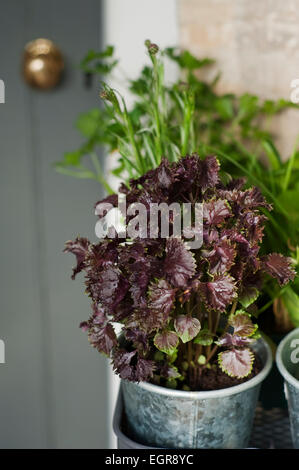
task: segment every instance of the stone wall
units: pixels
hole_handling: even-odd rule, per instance
[[[181,46],[189,49],[196,55],[214,57],[217,61],[217,67],[221,70],[222,74],[219,86],[220,91],[239,93],[248,92],[270,99],[281,98],[290,99],[291,91],[291,81],[299,77],[299,0],[178,0],[179,10],[179,19],[180,41]],[[277,143],[285,159],[292,150],[296,136],[299,132],[299,111],[293,110],[288,110],[273,123],[273,128],[279,138]]]

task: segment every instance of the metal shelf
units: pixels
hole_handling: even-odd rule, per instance
[[[293,447],[292,443],[290,425],[288,413],[286,409],[274,408],[270,410],[265,410],[259,405],[256,410],[252,434],[250,443],[250,447],[264,449],[292,449]]]

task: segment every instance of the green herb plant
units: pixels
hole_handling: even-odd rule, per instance
[[[79,178],[90,178],[98,181],[110,195],[114,192],[108,183],[99,159],[99,152],[104,146],[109,153],[118,152],[118,166],[112,172],[126,183],[133,178],[137,178],[146,172],[159,166],[164,156],[171,162],[179,161],[180,156],[196,152],[200,155],[215,154],[221,162],[222,178],[246,177],[248,185],[256,184],[275,209],[271,213],[264,207],[263,212],[268,219],[265,229],[266,235],[260,252],[279,252],[293,259],[294,265],[299,265],[299,233],[298,229],[299,215],[299,153],[297,140],[291,156],[284,162],[275,144],[275,140],[269,129],[272,118],[287,108],[298,108],[298,106],[284,99],[263,101],[257,96],[247,93],[240,96],[216,93],[216,87],[220,75],[209,81],[201,78],[205,68],[213,66],[214,62],[211,58],[198,59],[188,51],[180,51],[175,48],[161,49],[149,40],[145,44],[149,59],[137,79],[128,79],[128,89],[134,97],[133,105],[129,108],[121,95],[104,81],[100,95],[104,104],[78,116],[76,126],[84,138],[83,144],[74,151],[65,153],[63,160],[55,165],[57,172]],[[299,325],[299,280],[279,290],[270,278],[263,289],[258,313],[273,311],[276,329],[284,331]],[[102,52],[89,51],[80,66],[85,73],[101,77],[108,76],[118,70],[113,47],[109,46]],[[166,58],[176,63],[180,71],[180,79],[170,84],[166,83],[164,75]]]

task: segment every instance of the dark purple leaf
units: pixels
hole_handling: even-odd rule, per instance
[[[131,301],[124,298],[118,305],[114,307],[112,314],[113,314],[113,321],[118,322],[122,322],[128,318],[133,312],[134,308]]]
[[[158,313],[162,313],[163,317],[167,318],[174,305],[174,301],[175,297],[176,289],[171,288],[171,287],[165,280],[161,279],[156,283],[151,285],[149,291],[149,307],[150,311]]]
[[[113,207],[110,206],[117,207],[118,205],[118,194],[112,194],[100,201],[95,204],[95,215],[98,215],[100,219],[105,216],[108,211]]]
[[[292,263],[291,259],[277,253],[272,253],[263,258],[262,262],[262,266],[263,270],[273,277],[276,278],[281,286],[285,285],[289,281],[294,279],[295,275],[295,271],[293,267],[292,268]]]
[[[109,356],[111,351],[117,344],[117,338],[113,327],[111,323],[107,323],[104,327],[99,328],[95,327],[91,328],[88,335],[90,343],[100,352],[105,354]]]
[[[79,326],[82,330],[83,331],[85,332],[89,330],[89,323],[88,321],[84,321],[82,322],[81,322]]]
[[[92,292],[93,296],[105,306],[113,310],[118,304],[125,296],[129,286],[128,282],[123,276],[120,271],[117,267],[110,264],[105,267],[99,274],[97,278],[92,280],[92,282],[88,284],[89,289],[93,288]]]
[[[132,359],[133,359],[137,352],[136,350],[131,352],[129,352],[124,349],[118,349],[113,355],[113,368],[115,372],[119,375],[121,379],[135,381],[135,371],[134,367],[131,363]]]
[[[260,207],[264,207],[268,209],[268,210],[272,210],[272,208],[271,204],[267,203],[259,188],[255,187],[252,187],[252,188],[245,190],[243,194],[243,204],[247,207],[251,208]]]
[[[156,368],[154,361],[145,359],[138,357],[137,363],[135,369],[135,376],[134,381],[139,382],[144,381],[148,381],[153,377],[153,373]]]
[[[236,190],[241,190],[245,184],[246,182],[246,178],[244,177],[240,178],[237,178],[233,179],[226,185],[226,189],[229,190],[238,189]]]
[[[119,349],[114,353],[113,358],[113,367],[115,372],[119,375],[121,379],[137,382],[144,381],[149,381],[152,377],[155,369],[155,365],[153,361],[149,360],[139,357],[137,351],[133,351],[129,352],[123,349]]]
[[[172,173],[170,169],[169,161],[167,159],[163,158],[161,163],[157,170],[157,179],[160,187],[164,189],[168,189],[171,185],[173,182],[173,177]]]
[[[208,156],[203,160],[201,160],[200,171],[198,178],[198,182],[204,192],[208,188],[212,188],[216,186],[219,180],[219,175],[220,165],[218,159],[214,156]]]
[[[241,347],[246,346],[252,342],[251,338],[246,338],[239,336],[235,334],[226,333],[218,339],[215,343],[220,346],[225,347]]]
[[[237,296],[236,290],[236,286],[233,280],[230,276],[220,276],[213,281],[204,283],[205,282],[200,283],[199,287],[201,295],[207,307],[207,308],[222,312],[226,310],[226,309]]]
[[[218,225],[224,222],[226,218],[231,216],[231,211],[229,205],[226,200],[219,199],[217,200],[212,200],[208,202],[203,202],[203,220],[209,225]]]
[[[76,257],[77,262],[77,266],[73,268],[72,280],[76,278],[74,277],[85,268],[85,259],[88,253],[89,248],[90,246],[90,242],[85,238],[76,237],[75,241],[70,241],[66,242],[64,252],[66,252],[73,253]]]
[[[208,260],[209,264],[209,271],[212,275],[216,274],[220,275],[228,272],[231,267],[234,263],[234,261],[236,254],[235,247],[227,240],[220,240],[219,242],[215,243],[214,247],[211,251],[206,250],[202,250],[202,256]]]
[[[247,211],[244,215],[240,220],[243,226],[246,230],[246,237],[249,242],[253,243],[257,243],[261,242],[263,238],[264,226],[266,220],[267,220],[265,216],[258,214],[257,211]]]
[[[94,274],[99,272],[102,268],[116,262],[118,257],[117,246],[117,240],[112,240],[106,239],[95,245],[91,245],[88,255],[86,260],[88,265],[89,270],[88,271],[92,270]]]
[[[148,293],[148,299],[144,298],[143,301],[138,308],[136,308],[132,317],[127,326],[131,328],[136,328],[140,329],[148,334],[155,330],[164,328],[169,323],[169,315],[174,305],[176,289],[173,289],[165,280],[161,279],[158,282],[151,284]]]
[[[146,352],[149,350],[148,337],[145,333],[145,332],[136,328],[134,329],[125,329],[125,336],[128,341],[132,342],[134,348],[139,349],[144,352]]]
[[[176,238],[169,238],[166,242],[166,256],[164,264],[164,270],[169,281],[173,286],[177,287],[181,287],[185,286],[186,282],[193,276],[195,272],[196,264],[192,253],[187,247],[180,239]]]

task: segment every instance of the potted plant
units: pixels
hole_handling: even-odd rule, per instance
[[[102,108],[93,109],[80,115],[76,124],[85,141],[77,150],[65,154],[63,160],[55,165],[58,172],[80,178],[91,178],[100,182],[108,193],[114,193],[96,155],[100,146],[105,146],[112,158],[118,161],[112,173],[123,181],[138,177],[150,169],[158,166],[163,155],[171,161],[175,161],[182,155],[196,151],[203,156],[210,152],[216,153],[221,162],[223,170],[234,177],[246,177],[249,184],[257,185],[265,197],[275,206],[271,215],[267,208],[262,208],[268,219],[265,226],[266,237],[262,241],[261,252],[279,252],[293,259],[297,266],[299,261],[298,206],[298,186],[299,156],[297,141],[291,154],[285,162],[275,145],[275,138],[270,131],[272,118],[287,108],[299,106],[283,99],[273,100],[261,100],[258,96],[248,93],[238,96],[231,94],[219,94],[216,89],[220,74],[209,80],[205,79],[205,70],[215,65],[211,58],[199,59],[186,50],[170,47],[160,51],[156,44],[146,41],[146,46],[150,60],[136,79],[128,80],[128,88],[134,98],[132,106],[128,108],[123,98],[105,82],[101,94],[104,104]],[[299,287],[298,278],[292,284],[280,289],[270,279],[264,284],[261,294],[257,300],[257,321],[274,348],[288,331],[299,325]],[[81,69],[89,76],[107,76],[116,71],[118,63],[114,56],[114,48],[110,45],[102,52],[89,51],[81,63]],[[282,391],[281,377],[275,365],[262,385],[261,400],[264,408],[287,407]],[[179,80],[171,83],[165,81],[164,68],[166,59],[175,62],[180,71]],[[122,74],[121,70],[117,69],[117,75]]]
[[[220,172],[220,164],[215,156],[207,156],[204,160],[194,153],[171,163],[164,158],[158,167],[121,186],[119,190],[126,204],[121,204],[116,193],[95,204],[102,238],[96,245],[83,238],[67,242],[65,251],[76,254],[77,262],[72,277],[81,271],[85,272],[86,292],[92,300],[92,315],[80,325],[88,334],[89,342],[99,351],[111,357],[114,370],[121,377],[125,411],[130,435],[142,444],[162,447],[233,448],[246,447],[250,434],[254,411],[260,385],[270,369],[272,360],[269,346],[260,336],[255,322],[256,308],[255,303],[261,291],[266,275],[275,278],[282,287],[295,275],[291,259],[275,253],[261,255],[259,251],[263,236],[265,217],[261,209],[272,210],[257,187],[243,189],[244,181]],[[116,211],[122,216],[121,223],[109,225],[109,214]],[[114,327],[115,322],[122,324],[122,334],[117,337]],[[184,217],[188,211],[187,223]]]
[[[212,77],[211,69],[215,64],[212,58],[197,58],[187,50],[169,47],[162,50],[150,41],[145,41],[149,59],[137,78],[127,80],[128,88],[134,99],[129,108],[124,99],[106,83],[102,83],[103,106],[87,111],[79,116],[76,125],[85,140],[79,148],[65,154],[63,160],[56,164],[56,170],[64,174],[80,178],[91,178],[100,182],[109,194],[114,192],[98,160],[98,149],[104,146],[118,162],[112,173],[123,181],[139,177],[145,172],[160,165],[162,155],[170,161],[176,161],[181,155],[196,152],[203,156],[209,153],[217,154],[223,171],[234,177],[246,177],[249,185],[257,185],[273,206],[271,215],[267,208],[262,208],[268,219],[265,225],[266,236],[262,242],[261,252],[279,252],[291,258],[298,264],[299,256],[299,235],[298,231],[299,211],[297,201],[299,196],[298,189],[299,158],[298,141],[294,145],[294,149],[288,159],[282,157],[275,145],[277,136],[271,133],[271,119],[288,108],[298,109],[298,105],[284,99],[272,100],[263,100],[256,95],[245,93],[240,96],[218,93],[216,88],[220,75],[216,69],[214,77],[206,79],[206,69]],[[263,330],[276,341],[292,328],[299,326],[299,285],[298,280],[280,290],[270,279],[265,285],[257,302],[259,314],[263,313],[258,320]],[[118,66],[113,47],[109,45],[102,53],[90,50],[80,64],[83,72],[101,78],[114,74],[122,77],[122,70]],[[173,62],[179,67],[180,75],[177,81],[166,81],[164,75],[166,59]]]
[[[288,334],[281,342],[278,347],[276,354],[276,360],[278,368],[285,382],[285,392],[288,404],[293,442],[295,448],[299,449],[299,327]]]

